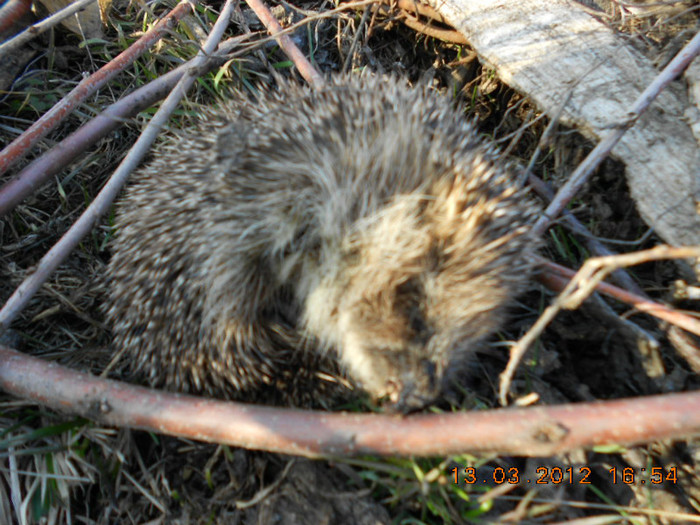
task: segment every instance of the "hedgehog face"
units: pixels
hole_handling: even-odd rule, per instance
[[[352,376],[376,399],[386,399],[400,411],[404,411],[419,408],[434,400],[440,391],[442,376],[447,361],[444,353],[436,348],[435,326],[426,318],[425,305],[418,279],[410,279],[395,287],[371,290],[366,289],[356,302],[344,304],[338,318],[338,327],[343,339],[338,343],[341,360]]]
[[[499,328],[504,308],[510,298],[509,289],[495,280],[462,280],[436,267],[435,250],[430,250],[422,260],[423,266],[419,272],[413,263],[409,275],[399,270],[392,272],[393,284],[376,285],[377,280],[364,278],[353,283],[347,288],[337,316],[337,329],[340,339],[336,344],[340,359],[352,377],[377,399],[387,399],[398,411],[407,411],[423,407],[436,399],[445,385],[447,370],[459,370],[466,359],[487,337]]]
[[[328,270],[330,277],[308,297],[306,317],[307,329],[337,350],[339,357],[351,376],[376,398],[387,398],[401,411],[418,408],[434,400],[440,394],[446,372],[454,369],[503,323],[506,306],[520,290],[529,269],[528,254],[530,216],[524,213],[505,222],[502,208],[515,207],[511,200],[523,196],[509,190],[493,195],[488,207],[475,201],[467,185],[455,177],[432,189],[432,194],[397,198],[354,231],[346,243],[341,261]]]

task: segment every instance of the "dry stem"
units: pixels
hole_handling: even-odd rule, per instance
[[[280,25],[261,0],[246,0],[247,3],[260,19],[269,31],[271,35],[275,36],[278,43],[282,49],[290,58],[294,63],[302,76],[314,87],[319,88],[325,83],[323,78],[293,42],[290,37],[286,35]]]
[[[519,363],[529,347],[562,309],[576,309],[596,289],[604,293],[606,288],[601,286],[603,279],[617,269],[655,260],[673,258],[700,258],[700,247],[680,247],[658,246],[652,249],[628,254],[599,257],[588,259],[565,288],[528,331],[511,349],[511,355],[507,366],[500,378],[499,401],[504,407],[507,403],[507,397],[512,378]],[[668,320],[696,335],[700,336],[700,321],[676,313],[672,316],[663,316]],[[661,310],[674,311],[640,297],[641,301],[635,301],[635,307],[662,318]],[[641,306],[646,303],[647,307]]]
[[[97,0],[77,0],[77,1],[61,9],[45,19],[29,27],[9,40],[0,45],[0,57],[15,52],[18,48],[27,43],[37,36],[84,9],[90,4]]]

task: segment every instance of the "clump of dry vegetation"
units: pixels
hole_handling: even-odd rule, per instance
[[[268,523],[279,517],[284,522],[430,523],[555,522],[591,516],[595,523],[688,523],[700,510],[700,453],[697,439],[635,447],[579,451],[552,458],[533,458],[462,455],[448,458],[336,458],[329,464],[188,441],[124,429],[105,428],[81,418],[70,417],[6,395],[0,395],[0,523]],[[433,37],[416,31],[427,19],[410,11],[365,4],[329,13],[336,5],[325,2],[277,4],[272,11],[284,27],[307,19],[291,36],[318,69],[326,74],[367,69],[380,73],[394,73],[450,93],[465,113],[477,117],[480,130],[493,138],[515,163],[528,164],[548,123],[526,96],[504,85],[449,28],[433,20]],[[512,388],[518,397],[535,392],[544,404],[610,399],[699,389],[700,376],[676,350],[660,324],[646,317],[631,316],[635,329],[620,320],[633,312],[599,303],[559,315],[522,363]],[[0,342],[79,370],[101,374],[110,363],[109,334],[101,322],[101,275],[109,256],[110,214],[99,223],[32,300]],[[90,203],[154,112],[151,108],[130,119],[75,160],[0,221],[0,299],[7,299],[40,259]],[[172,3],[137,4],[117,1],[106,12],[102,37],[87,39],[58,26],[30,46],[31,57],[0,93],[0,144],[5,145],[71,90],[87,71],[96,70],[134,42]],[[75,111],[26,158],[0,178],[1,183],[120,97],[194,56],[215,19],[220,5],[199,4],[174,30]],[[637,251],[660,243],[634,210],[620,163],[608,159],[570,209],[598,237],[610,240],[618,251]],[[168,126],[183,127],[201,106],[214,104],[230,91],[268,89],[278,76],[296,77],[293,66],[271,39],[250,46],[200,78]],[[623,10],[622,3],[609,2],[599,16],[638,39],[648,55],[661,57],[697,28],[697,12],[678,1],[667,10]],[[479,357],[467,389],[433,410],[476,410],[497,407],[498,377],[508,358],[495,342],[493,353]],[[573,130],[560,128],[533,168],[536,174],[556,187],[593,146]],[[676,300],[668,294],[675,281],[693,277],[675,262],[660,261],[636,267],[631,277],[649,296],[697,313],[697,299]],[[549,230],[544,255],[574,269],[591,255],[583,240],[558,224]],[[515,340],[532,324],[553,294],[533,283],[532,290],[523,297],[502,340]],[[239,5],[228,36],[251,33],[253,42],[267,35],[250,8]],[[634,338],[641,332],[660,344],[641,353]],[[515,474],[533,483],[511,483]]]

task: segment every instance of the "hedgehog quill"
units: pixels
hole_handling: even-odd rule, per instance
[[[193,129],[179,132],[156,149],[153,160],[135,176],[119,206],[112,258],[107,271],[110,285],[107,313],[117,350],[124,352],[135,375],[156,387],[244,398],[266,385],[274,385],[279,370],[292,368],[299,362],[330,357],[368,394],[406,412],[435,400],[454,369],[505,322],[508,306],[527,284],[535,245],[530,230],[538,210],[490,145],[478,137],[471,123],[456,111],[448,99],[425,87],[410,87],[398,79],[341,77],[317,91],[291,84],[253,99],[241,98],[205,114]]]

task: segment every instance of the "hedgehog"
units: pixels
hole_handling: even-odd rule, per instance
[[[405,412],[434,402],[460,365],[505,324],[508,307],[528,284],[536,243],[530,231],[538,209],[491,143],[479,137],[472,122],[457,111],[449,98],[426,86],[411,86],[398,78],[338,76],[316,90],[289,82],[274,90],[251,96],[236,95],[216,109],[207,109],[189,129],[176,132],[155,149],[151,162],[135,174],[118,207],[115,238],[107,273],[109,288],[106,312],[116,350],[124,355],[132,374],[154,387],[250,400],[265,385],[280,389],[280,373],[329,360],[376,401]]]

